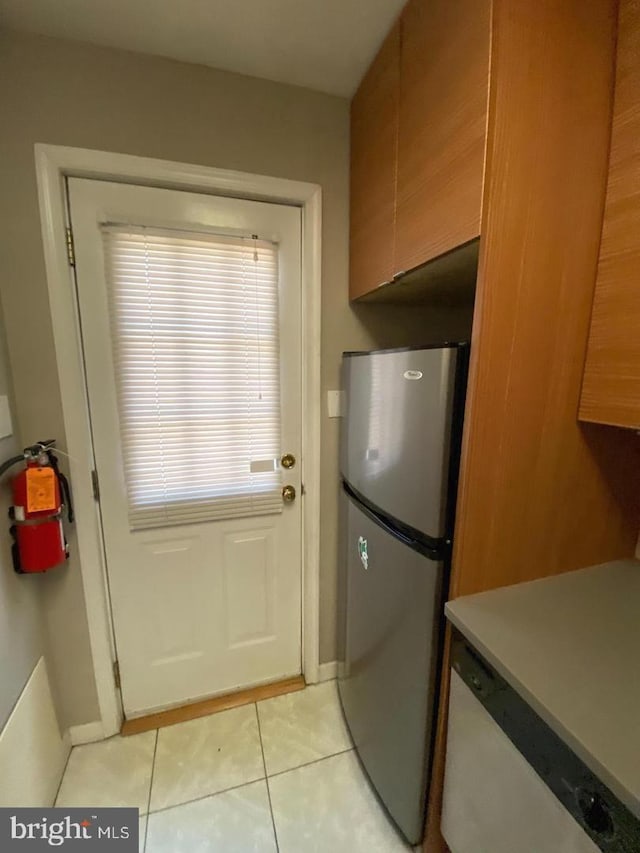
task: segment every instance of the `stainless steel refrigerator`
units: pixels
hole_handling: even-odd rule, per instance
[[[344,415],[341,438],[342,505],[341,509],[338,636],[339,691],[344,714],[362,764],[387,811],[409,843],[417,844],[422,836],[430,767],[441,659],[444,598],[448,582],[469,346],[458,343],[427,347],[366,353],[344,353],[343,364]]]

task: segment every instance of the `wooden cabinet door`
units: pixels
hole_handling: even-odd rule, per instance
[[[401,18],[401,53],[396,228],[394,273],[410,269],[474,238],[479,235],[485,149],[490,45],[490,0],[409,0]]]
[[[350,298],[354,299],[374,289],[392,278],[394,234],[400,49],[400,29],[397,23],[390,32],[364,78],[351,104],[350,255]]]
[[[622,0],[620,9],[617,62],[609,172],[602,237],[589,341],[581,399],[580,418],[584,420],[635,428],[640,428],[640,2],[636,0]]]

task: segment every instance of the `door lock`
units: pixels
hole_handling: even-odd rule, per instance
[[[296,491],[294,485],[285,485],[282,489],[282,498],[285,503],[290,503],[294,501],[296,496]]]
[[[296,459],[294,455],[290,453],[285,453],[281,458],[281,463],[282,467],[288,470],[293,468],[296,463]]]

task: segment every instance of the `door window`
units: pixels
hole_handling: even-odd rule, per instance
[[[255,238],[153,228],[109,225],[102,227],[113,353],[130,528],[135,529],[282,512],[278,459],[281,444],[279,352],[278,246]]]

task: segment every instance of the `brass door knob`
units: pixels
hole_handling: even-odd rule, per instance
[[[282,489],[282,498],[285,503],[290,503],[294,501],[296,496],[296,491],[294,485],[285,485]]]
[[[281,463],[282,467],[288,470],[294,467],[296,463],[296,459],[294,455],[290,453],[285,453],[281,458]]]

